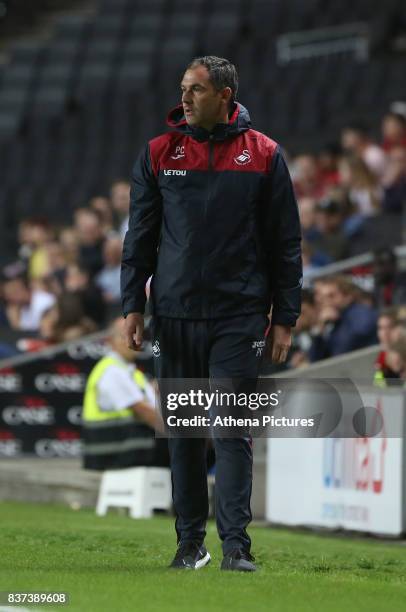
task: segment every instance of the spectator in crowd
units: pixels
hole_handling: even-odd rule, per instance
[[[105,322],[106,310],[100,289],[94,283],[89,270],[80,264],[71,264],[67,267],[65,281],[65,287],[66,291],[77,294],[80,298],[85,316],[94,321],[98,326],[102,326]]]
[[[324,303],[325,283],[325,278],[316,278],[313,283],[313,294],[314,302],[317,308],[318,313]]]
[[[341,149],[339,145],[335,143],[331,143],[323,146],[318,155],[318,164],[323,183],[328,188],[336,186],[339,182],[338,164],[341,153]]]
[[[57,301],[53,308],[56,311],[50,315],[54,317],[53,335],[50,339],[57,343],[76,339],[80,338],[97,330],[97,326],[93,320],[86,316],[80,295],[76,293],[65,292],[58,296]]]
[[[0,278],[0,331],[2,331],[0,342],[0,359],[4,359],[13,356],[19,352],[15,345],[9,341],[4,337],[4,331],[9,328],[9,324],[8,319],[6,313],[6,306],[3,293],[3,289],[2,278]]]
[[[382,196],[382,190],[376,177],[368,168],[365,162],[360,158],[354,155],[347,155],[342,158],[339,165],[340,179],[341,185],[347,190],[349,199],[355,210],[359,215],[364,216],[376,215],[380,212]]]
[[[369,138],[368,131],[364,125],[353,123],[344,127],[341,133],[341,142],[343,150],[348,154],[353,155],[363,160],[369,170],[378,178],[382,176],[385,171],[386,163],[386,159],[385,152]]]
[[[62,247],[68,264],[70,263],[74,263],[78,260],[79,256],[79,240],[78,233],[74,227],[66,226],[60,230],[59,237],[59,241]]]
[[[58,343],[76,340],[97,331],[97,326],[92,320],[85,316],[82,303],[80,297],[74,293],[64,292],[58,296],[55,304],[49,308],[42,314],[39,326],[39,332],[37,336],[33,337],[22,337],[17,340],[17,347],[26,352],[35,352]]]
[[[314,333],[312,345],[309,353],[311,362],[342,354],[357,349],[377,343],[376,328],[377,315],[374,309],[364,304],[356,303],[356,289],[352,282],[345,277],[338,276],[323,280],[320,287],[319,299],[318,324]]]
[[[57,338],[56,329],[58,322],[58,315],[59,313],[56,304],[44,311],[44,312],[41,318],[40,323],[39,330],[38,339],[41,343],[39,347],[42,348],[49,346],[57,342]],[[34,347],[28,350],[38,350],[38,349],[38,345],[34,345]]]
[[[394,327],[392,336],[394,341],[398,340],[401,336],[406,335],[406,302],[397,308],[397,319],[395,327]]]
[[[108,198],[101,196],[95,196],[89,201],[89,205],[90,209],[95,210],[99,214],[101,221],[103,231],[105,235],[114,229],[113,209],[110,201]]]
[[[388,379],[397,378],[398,375],[394,368],[395,364],[390,362],[391,355],[388,351],[391,344],[395,341],[396,337],[394,333],[397,323],[397,310],[394,306],[389,308],[385,309],[379,314],[377,324],[377,333],[380,345],[380,351],[375,362],[375,370],[374,383],[382,386],[382,381],[387,382]]]
[[[128,227],[130,198],[130,184],[125,180],[120,179],[114,182],[111,187],[111,193],[110,195],[114,213],[116,214],[118,222],[118,231],[123,240]]]
[[[59,295],[63,290],[68,260],[66,252],[61,242],[56,241],[48,242],[45,248],[46,258],[46,278],[47,284],[53,294]]]
[[[406,118],[401,114],[394,112],[389,112],[383,117],[382,124],[383,149],[387,152],[391,151],[394,147],[399,147],[406,148]]]
[[[113,237],[106,239],[103,250],[104,266],[100,273],[97,276],[95,281],[97,286],[102,290],[104,301],[119,303],[120,299],[120,282],[121,260],[123,243],[121,237]]]
[[[298,155],[294,161],[293,168],[294,186],[296,194],[298,198],[307,197],[318,199],[324,196],[326,188],[317,160],[316,156],[309,154]]]
[[[310,243],[311,243],[318,238],[319,234],[316,223],[316,206],[317,202],[314,198],[304,197],[298,200],[298,205],[303,239]]]
[[[387,213],[402,214],[406,209],[406,147],[395,146],[387,154],[388,159],[386,171],[382,178],[382,185],[384,190],[382,207],[383,211]]]
[[[316,225],[318,232],[318,237],[312,241],[313,246],[318,253],[326,259],[325,263],[329,263],[347,257],[349,248],[348,239],[343,230],[343,220],[344,216],[343,211],[339,203],[332,199],[328,198],[320,201],[316,207]]]
[[[4,311],[6,316],[8,325],[14,329],[23,331],[38,331],[42,313],[55,303],[55,296],[51,293],[32,287],[29,281],[24,264],[18,262],[4,268],[2,281],[3,289]]]
[[[404,386],[406,383],[406,335],[401,337],[396,341],[389,345],[388,354],[389,352],[389,359],[393,369],[398,376]]]
[[[375,303],[380,308],[392,305],[406,304],[406,271],[398,271],[397,257],[391,248],[384,248],[375,251],[373,266]]]
[[[309,358],[308,354],[312,344],[312,338],[313,330],[317,324],[317,310],[312,290],[306,289],[302,291],[302,302],[301,313],[297,321],[293,332],[292,347],[289,359],[289,368],[303,367],[309,364]]]
[[[332,262],[330,256],[324,253],[317,248],[321,235],[316,223],[316,201],[311,198],[301,198],[298,203],[302,232],[302,247],[303,269],[304,280],[305,284],[309,275],[314,269]]]
[[[40,280],[46,275],[48,263],[46,248],[47,244],[54,238],[54,232],[47,219],[39,218],[30,218],[21,222],[19,226],[19,231],[20,255],[21,259],[27,263],[27,273],[29,278],[34,281]]]
[[[103,246],[105,238],[100,213],[89,208],[81,208],[76,210],[74,216],[75,228],[77,232],[79,244],[79,263],[88,269],[92,276],[99,272],[103,266]]]
[[[302,250],[302,255],[303,277],[303,287],[307,288],[311,282],[311,278],[312,274],[318,267],[315,263],[314,258],[314,252],[312,246],[307,242],[302,240],[301,248]]]

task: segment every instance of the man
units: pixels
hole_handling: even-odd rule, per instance
[[[353,154],[361,158],[365,163],[371,172],[373,172],[376,176],[381,177],[385,171],[386,161],[385,152],[377,145],[373,143],[369,137],[367,127],[359,123],[353,123],[344,127],[341,133],[341,144],[344,151],[348,153]]]
[[[123,239],[128,226],[130,195],[130,184],[125,180],[119,179],[114,181],[111,187],[110,194],[113,211],[117,217],[118,223],[118,232]]]
[[[142,372],[136,368],[133,362],[135,357],[134,351],[128,348],[124,338],[124,321],[121,317],[112,323],[109,336],[110,352],[95,365],[89,376],[85,390],[83,414],[84,468],[98,470],[123,468],[138,465],[165,465],[165,459],[162,464],[161,448],[157,446],[160,441],[154,439],[153,430],[159,426],[159,414],[155,409],[155,396],[153,388]]]
[[[370,306],[357,302],[356,295],[356,286],[343,275],[323,280],[321,285],[318,302],[319,310],[317,327],[314,331],[313,342],[309,353],[311,361],[321,360],[375,344],[377,340],[376,330],[377,316],[375,309]]]
[[[389,348],[396,338],[397,334],[397,307],[389,307],[380,312],[377,321],[377,334],[380,346],[380,351],[375,361],[375,368],[374,383],[379,386],[386,386],[387,379],[397,378],[397,374],[393,369],[392,364],[388,362]]]
[[[56,299],[53,294],[38,288],[33,287],[29,280],[24,264],[21,262],[16,262],[5,267],[2,272],[2,295],[4,302],[4,306],[5,314],[9,327],[21,331],[28,331],[33,332],[39,330],[41,318],[45,311],[55,304]]]
[[[349,244],[343,228],[343,208],[340,203],[331,198],[327,198],[320,201],[316,206],[316,225],[319,235],[313,240],[313,246],[319,256],[323,256],[331,261],[336,261],[344,259],[348,256]]]
[[[299,216],[290,178],[278,144],[252,128],[247,110],[235,100],[239,82],[235,67],[226,59],[208,56],[195,59],[188,67],[181,82],[182,103],[169,114],[168,123],[175,130],[150,141],[136,162],[132,183],[129,226],[123,246],[121,284],[128,345],[137,351],[142,345],[145,285],[150,274],[157,378],[257,378],[262,351],[257,351],[258,342],[265,344],[264,337],[269,323],[268,314],[273,303],[269,349],[276,364],[285,361],[291,342],[291,330],[300,312],[301,265]],[[224,555],[222,569],[252,571],[256,570],[250,551],[251,542],[246,530],[251,519],[250,502],[252,479],[252,445],[249,437],[223,439],[218,437],[214,441],[216,456],[216,518]],[[172,438],[169,442],[178,546],[172,567],[199,569],[211,559],[203,544],[208,510],[205,450],[205,440]]]
[[[102,269],[103,265],[103,247],[105,240],[105,230],[103,226],[103,221],[99,211],[91,208],[78,208],[74,214],[74,225],[77,232],[79,244],[79,261],[80,265],[88,269],[92,277]]]
[[[392,343],[389,347],[390,360],[397,375],[398,375],[400,384],[404,386],[406,383],[406,336],[400,336],[398,340]]]

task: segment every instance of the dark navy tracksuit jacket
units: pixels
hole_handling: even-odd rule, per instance
[[[181,105],[170,113],[168,123],[174,130],[150,141],[135,163],[132,183],[129,227],[124,241],[121,283],[123,313],[145,312],[145,282],[153,274],[151,292],[153,312],[158,316],[191,319],[209,319],[269,311],[273,302],[273,322],[293,326],[300,310],[301,272],[300,225],[296,202],[287,168],[277,144],[265,135],[251,129],[248,111],[238,103],[228,124],[218,124],[210,135],[204,128],[190,128],[185,121]]]
[[[268,321],[267,316],[272,304],[272,323],[293,326],[299,314],[302,272],[299,215],[290,177],[279,147],[272,139],[252,129],[247,110],[237,102],[227,124],[217,124],[212,131],[187,126],[181,105],[169,113],[168,122],[173,130],[151,140],[136,160],[132,180],[129,227],[124,240],[121,277],[122,307],[124,316],[131,312],[144,312],[146,280],[152,275],[151,293],[156,370],[159,379],[178,378],[196,378],[257,377],[259,368],[258,341],[263,340]],[[249,439],[245,438],[215,438],[216,464],[216,519],[225,554],[235,547],[250,549],[250,540],[245,528],[251,519],[250,504],[252,473],[252,450]],[[203,541],[208,508],[205,451],[205,440],[172,438],[169,442],[178,540]]]

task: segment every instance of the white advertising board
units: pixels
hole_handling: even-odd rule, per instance
[[[367,393],[362,395],[365,406],[378,406],[385,420],[385,413],[392,422],[395,414],[400,437],[350,438],[272,438],[268,440],[267,457],[266,518],[271,522],[289,525],[323,526],[398,536],[405,530],[404,519],[404,479],[405,461],[403,405],[404,400],[402,394]]]

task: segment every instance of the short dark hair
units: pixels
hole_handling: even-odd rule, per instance
[[[306,289],[302,289],[301,296],[302,305],[303,304],[307,304],[311,306],[315,306],[314,294],[312,290],[305,288]]]
[[[7,265],[3,267],[0,273],[0,281],[4,283],[17,280],[21,281],[24,285],[29,286],[29,280],[28,271],[26,263],[20,260],[16,260],[7,264]]]
[[[397,306],[390,306],[381,310],[378,315],[378,319],[383,318],[387,318],[391,321],[392,325],[396,325],[398,321],[398,310]]]
[[[193,59],[187,67],[187,69],[192,69],[198,66],[205,66],[209,74],[210,81],[218,92],[223,88],[228,87],[231,89],[232,95],[230,99],[230,110],[232,107],[236,98],[238,90],[238,75],[235,66],[229,60],[215,56],[201,56]]]
[[[406,117],[402,114],[396,112],[390,111],[389,110],[384,117],[384,119],[389,118],[395,119],[399,123],[404,127],[402,128],[406,128]]]
[[[352,121],[343,126],[343,131],[347,130],[355,132],[364,137],[368,137],[369,130],[367,126],[364,122],[360,121]]]

